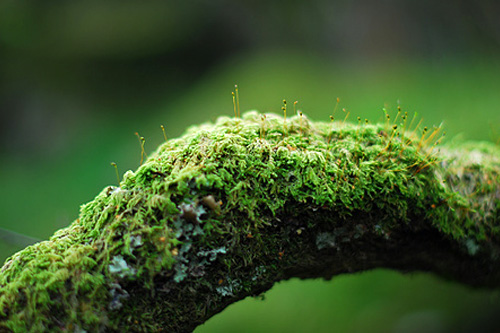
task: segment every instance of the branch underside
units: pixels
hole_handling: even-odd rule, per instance
[[[276,282],[294,277],[331,279],[335,275],[385,267],[405,272],[427,271],[471,286],[497,288],[500,284],[500,155],[498,147],[482,143],[443,148],[438,154],[429,136],[417,136],[415,130],[405,129],[400,132],[387,125],[360,125],[315,123],[296,116],[284,125],[283,118],[249,112],[241,119],[220,118],[216,124],[197,127],[178,139],[168,141],[135,172],[127,172],[119,187],[108,187],[91,202],[82,207],[80,218],[69,227],[58,232],[49,240],[27,248],[7,260],[0,274],[0,328],[9,331],[77,330],[98,331],[190,331],[235,301],[265,292]]]

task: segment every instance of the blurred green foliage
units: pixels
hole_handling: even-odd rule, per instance
[[[233,305],[198,328],[195,332],[350,332],[486,332],[495,323],[487,323],[498,312],[500,294],[486,291],[472,291],[456,284],[446,282],[425,274],[402,275],[391,271],[377,270],[351,276],[339,276],[330,281],[306,281],[294,280],[280,283],[265,295],[265,300],[248,299]]]

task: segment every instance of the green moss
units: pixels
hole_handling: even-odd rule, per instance
[[[384,247],[396,248],[415,235],[425,231],[452,246],[460,256],[472,257],[485,254],[496,263],[500,238],[500,149],[490,144],[450,146],[438,149],[413,131],[394,128],[388,125],[311,122],[305,117],[294,117],[285,123],[282,117],[248,112],[241,119],[222,117],[215,123],[192,127],[182,137],[164,142],[136,172],[127,171],[119,187],[107,187],[91,202],[81,207],[80,217],[69,227],[59,231],[49,240],[29,247],[8,259],[0,273],[0,327],[14,331],[128,329],[148,331],[166,329],[177,331],[189,330],[229,304],[248,295],[258,295],[278,280],[292,277],[330,277],[335,274],[381,266],[411,268],[393,260]],[[382,250],[381,258],[370,260],[373,248]],[[433,269],[446,277],[455,268]],[[418,261],[413,269],[430,269]],[[339,265],[334,268],[321,266],[325,263]],[[327,254],[333,261],[323,260]]]

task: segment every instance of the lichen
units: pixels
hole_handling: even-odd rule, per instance
[[[440,153],[431,140],[412,129],[390,124],[361,124],[312,122],[304,116],[288,118],[249,112],[241,118],[220,117],[215,123],[192,127],[182,137],[166,141],[135,171],[127,171],[118,187],[108,186],[92,201],[82,206],[79,218],[67,228],[59,231],[48,240],[26,248],[7,260],[0,273],[0,329],[15,331],[120,331],[124,329],[139,331],[189,331],[232,302],[250,295],[258,295],[272,286],[274,282],[294,276],[330,278],[336,274],[383,266],[405,270],[424,269],[474,285],[499,286],[500,202],[500,149],[488,143],[442,147]],[[476,274],[471,274],[465,263],[475,264]],[[435,250],[450,262],[426,252]]]

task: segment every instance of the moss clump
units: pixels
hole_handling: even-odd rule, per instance
[[[480,144],[443,148],[441,153],[415,133],[384,125],[311,122],[304,117],[295,117],[285,122],[281,117],[248,112],[241,119],[222,117],[215,123],[192,127],[180,138],[167,141],[136,171],[126,173],[119,187],[107,187],[91,202],[81,207],[80,217],[69,227],[59,231],[49,240],[29,247],[8,259],[0,273],[0,328],[13,331],[121,331],[125,329],[139,331],[189,331],[231,303],[250,295],[257,295],[268,289],[277,281],[295,276],[330,278],[334,275],[377,267],[390,267],[403,270],[426,270],[473,285],[500,286],[499,258],[500,230],[500,150],[492,145]]]

